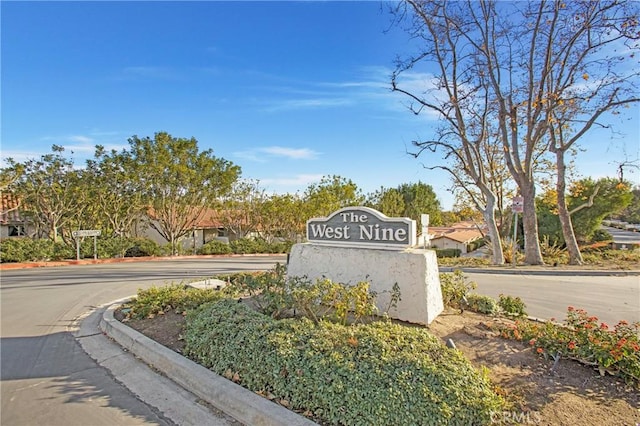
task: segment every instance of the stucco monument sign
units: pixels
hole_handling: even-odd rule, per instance
[[[408,218],[390,218],[375,210],[365,207],[348,207],[337,211],[325,218],[314,218],[307,222],[307,243],[294,245],[289,256],[288,276],[306,277],[312,280],[323,278],[353,286],[362,281],[369,281],[371,290],[377,293],[377,305],[382,313],[390,305],[392,287],[397,283],[400,289],[400,301],[389,312],[390,317],[419,324],[428,324],[443,311],[443,306],[437,261],[434,250],[416,248],[416,222]]]
[[[373,209],[365,207],[349,207],[337,211],[326,218],[315,218],[307,221],[307,240],[312,243],[334,245],[348,247],[357,247],[387,249],[395,250],[413,247],[416,243],[416,221],[406,218],[389,218],[383,214]]]

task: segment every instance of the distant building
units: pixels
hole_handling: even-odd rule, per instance
[[[20,202],[12,193],[4,192],[0,196],[0,238],[17,237],[23,237],[35,234],[35,229],[25,217],[21,213],[20,208]]]
[[[482,227],[479,229],[476,223],[469,221],[463,221],[455,224],[449,227],[430,227],[428,230],[432,248],[447,249],[459,249],[463,255],[472,251],[472,243],[481,239],[486,235],[486,230]]]

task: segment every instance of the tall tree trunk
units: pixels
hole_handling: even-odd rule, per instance
[[[520,186],[521,194],[523,198],[523,221],[524,239],[525,263],[531,265],[540,265],[544,264],[540,248],[537,219],[535,204],[535,187],[533,182],[530,180],[525,182],[525,184]]]
[[[571,217],[566,204],[566,178],[565,174],[566,170],[566,165],[564,161],[564,150],[556,150],[557,178],[556,186],[558,207],[558,213],[562,231],[569,257],[569,264],[574,265],[583,265],[583,260],[576,239],[572,224]]]
[[[491,240],[492,254],[492,265],[500,265],[504,264],[504,255],[500,236],[496,222],[495,213],[495,208],[496,200],[493,194],[489,194],[485,193],[487,201],[485,208],[482,212],[483,213],[483,217],[488,228],[489,236]]]

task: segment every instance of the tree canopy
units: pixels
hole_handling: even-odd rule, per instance
[[[596,231],[601,225],[604,218],[621,212],[630,205],[633,195],[628,182],[621,182],[616,178],[603,178],[596,180],[589,178],[584,178],[572,184],[566,197],[568,206],[575,228],[575,234],[578,241],[583,242],[588,242]],[[538,213],[540,224],[540,234],[548,237],[552,242],[565,243],[558,214],[557,193],[553,190],[549,190],[538,199]]]
[[[171,245],[175,254],[178,239],[192,230],[207,208],[215,203],[218,197],[222,197],[229,192],[241,173],[240,167],[225,159],[215,157],[211,148],[200,152],[196,138],[175,138],[165,132],[157,132],[153,139],[146,137],[141,139],[135,136],[129,139],[131,164],[134,170],[131,176],[133,186],[150,208],[151,224]]]

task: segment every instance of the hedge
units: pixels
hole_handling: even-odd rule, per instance
[[[422,328],[404,326],[385,321],[348,326],[322,321],[317,326],[305,318],[276,320],[257,312],[235,300],[224,300],[207,304],[188,313],[185,331],[185,354],[197,362],[259,394],[272,396],[282,404],[325,424],[358,425],[423,424],[454,424],[477,425],[490,423],[490,413],[504,409],[504,400],[496,394],[486,374],[475,369],[459,351],[445,347],[438,338]]]
[[[461,253],[461,250],[456,248],[442,249],[436,248],[435,251],[436,251],[436,255],[438,258],[455,257],[460,257]]]

